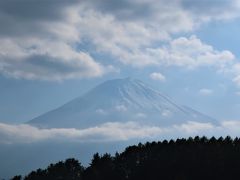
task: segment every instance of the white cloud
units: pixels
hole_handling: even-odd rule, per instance
[[[160,64],[168,66],[172,65],[174,66],[178,66],[190,68],[194,68],[202,66],[214,66],[220,68],[224,67],[229,64],[231,64],[235,57],[230,51],[218,51],[216,50],[211,46],[204,43],[199,39],[195,36],[192,36],[188,38],[184,37],[181,37],[173,40],[166,46],[161,47],[163,48],[150,49],[150,47],[147,51],[148,55],[154,60],[156,64]]]
[[[226,75],[231,77],[232,78],[232,82],[239,88],[240,88],[240,63],[238,61],[234,61],[234,62],[224,68],[221,69],[220,72],[226,74]]]
[[[144,113],[137,113],[136,116],[136,118],[146,118],[148,116]]]
[[[240,75],[237,75],[233,80],[233,81],[236,85],[240,87]]]
[[[211,123],[202,123],[189,121],[188,123],[174,126],[174,128],[178,131],[182,132],[186,132],[188,134],[197,134],[202,131],[207,131],[211,130],[215,128]]]
[[[114,69],[110,67],[105,67],[95,61],[88,53],[82,52],[78,52],[73,50],[71,46],[63,42],[50,42],[45,40],[35,39],[29,39],[27,42],[27,40],[23,43],[17,40],[14,41],[10,40],[1,41],[0,50],[0,62],[1,60],[0,69],[1,73],[8,76],[16,78],[36,79],[49,80],[57,80],[77,78],[88,77],[95,77],[103,75],[106,72]]]
[[[158,72],[154,72],[150,74],[150,78],[154,80],[158,80],[159,81],[164,82],[166,79],[164,75]]]
[[[168,117],[172,116],[172,112],[170,110],[166,109],[167,110],[163,110],[161,114],[161,115],[165,117]]]
[[[117,105],[116,107],[115,105],[115,110],[120,112],[124,112],[127,111],[127,107],[124,105]]]
[[[227,132],[229,130],[235,132],[239,132],[240,130],[240,121],[226,121],[222,122],[222,125],[225,129]]]
[[[120,141],[132,139],[137,138],[142,138],[154,136],[158,134],[162,131],[161,128],[141,125],[134,122],[120,123],[116,123],[118,122],[113,123],[109,122],[96,127],[92,127],[84,129],[73,129],[75,128],[67,129],[39,129],[35,127],[26,124],[18,125],[11,125],[0,123],[0,143],[28,143],[40,141],[52,140],[65,141],[67,140],[83,142],[88,141],[88,142],[93,141]]]
[[[213,90],[205,88],[199,90],[200,95],[207,96],[211,95],[212,93],[213,95]]]
[[[229,68],[225,69],[224,68],[224,73],[232,76],[232,81],[236,86],[240,87],[240,64],[239,62],[234,62]]]
[[[109,113],[105,110],[100,108],[101,109],[96,109],[96,113],[103,115],[105,115]]]
[[[67,7],[61,5],[63,3],[55,4],[62,7],[55,11],[57,17],[53,20],[36,10],[40,14],[36,14],[36,19],[29,18],[29,20],[22,18],[24,30],[16,28],[16,33],[20,33],[20,36],[16,36],[13,32],[9,34],[0,30],[0,39],[1,43],[0,48],[0,73],[10,77],[29,79],[52,80],[60,80],[78,78],[98,77],[110,72],[117,71],[110,63],[103,65],[91,56],[90,52],[89,52],[77,47],[84,37],[80,37],[81,31],[79,31],[76,22],[78,17],[74,16],[77,11],[71,11],[72,7],[72,2],[66,3]],[[29,11],[23,13],[21,8],[20,11],[15,11],[19,14],[15,18],[15,13],[12,17],[13,22],[9,22],[13,27],[20,22],[18,22],[18,16],[25,16],[23,15]],[[30,3],[33,8],[42,8]],[[48,7],[49,5],[43,3],[40,5]],[[0,7],[0,14],[5,12],[2,12]],[[53,11],[50,7],[49,12]],[[14,4],[19,2],[10,2]],[[35,12],[32,12],[34,18]]]
[[[12,125],[0,123],[0,143],[29,143],[43,141],[66,141],[89,142],[119,141],[124,141],[134,139],[155,139],[171,137],[181,137],[201,135],[212,136],[239,135],[240,125],[240,121],[224,121],[216,125],[209,123],[203,123],[190,121],[183,124],[175,125],[164,127],[157,126],[151,125],[146,125],[135,122],[128,122],[124,123],[116,122],[111,122],[105,123],[101,125],[84,129],[67,128],[63,128],[41,129],[25,124],[16,125]]]
[[[234,59],[234,55],[229,51],[218,51],[203,42],[195,36],[189,38],[183,37],[171,40],[172,33],[190,32],[204,21],[219,20],[238,17],[239,3],[232,1],[226,4],[222,2],[214,3],[210,1],[204,1],[205,3],[197,3],[198,5],[207,6],[210,10],[203,13],[198,12],[194,1],[186,0],[179,1],[177,0],[167,2],[163,0],[158,1],[154,0],[148,1],[143,0],[139,1],[113,1],[103,0],[100,2],[95,0],[59,2],[54,0],[29,3],[32,1],[26,0],[31,7],[26,10],[18,0],[13,0],[9,3],[15,3],[17,8],[15,12],[8,11],[8,7],[8,2],[0,3],[0,21],[1,25],[0,36],[0,73],[11,77],[18,78],[50,80],[58,80],[76,78],[97,77],[109,72],[116,71],[112,61],[105,59],[104,63],[97,59],[92,57],[104,53],[109,57],[112,57],[124,64],[140,67],[151,65],[155,65],[178,66],[192,68],[202,66],[225,66],[230,61]],[[161,44],[158,48],[155,44]],[[58,7],[53,11],[53,7]],[[202,11],[206,11],[203,7]]]
[[[216,21],[223,20],[225,21],[237,18],[240,16],[239,9],[240,9],[240,5],[239,0],[222,0],[216,1],[206,0],[202,1],[186,0],[181,0],[183,6],[186,10],[190,12],[192,17],[196,22],[201,23],[212,21]]]

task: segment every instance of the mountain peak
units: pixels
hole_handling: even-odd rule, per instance
[[[108,80],[100,84],[101,85],[111,84],[116,87],[126,85],[140,84],[144,82],[141,82],[140,80],[132,78],[133,77],[128,77],[124,78],[114,79]]]
[[[210,118],[196,111],[190,110],[187,107],[179,105],[158,91],[153,89],[139,80],[127,77],[123,79],[114,79],[106,81],[97,86],[82,96],[73,100],[66,104],[52,111],[46,113],[30,121],[30,124],[43,126],[46,127],[80,127],[80,128],[100,125],[101,123],[112,122],[140,121],[146,124],[155,124],[159,125],[176,124],[188,121],[198,121],[205,122],[210,120]]]

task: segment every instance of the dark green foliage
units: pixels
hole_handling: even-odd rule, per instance
[[[236,138],[234,140],[229,137],[223,138],[221,137],[217,139],[213,137],[209,139],[198,136],[194,138],[170,140],[170,141],[155,142],[143,144],[140,143],[136,146],[127,147],[123,153],[117,153],[114,157],[109,154],[100,155],[96,153],[93,158],[89,167],[85,169],[80,165],[78,161],[71,159],[51,165],[45,170],[38,169],[37,171],[33,171],[23,179],[28,180],[49,180],[60,180],[64,179],[69,180],[127,180],[162,180],[210,180],[217,179],[219,180],[240,179],[240,139]],[[18,180],[16,175],[14,178]]]
[[[18,176],[14,176],[11,180],[21,180],[22,178],[19,174]]]
[[[37,169],[39,170],[35,171],[34,171],[24,178],[24,180],[77,180],[75,179],[81,180],[84,169],[78,161],[74,159],[68,159],[64,162],[61,161],[53,165],[52,163],[46,170]]]

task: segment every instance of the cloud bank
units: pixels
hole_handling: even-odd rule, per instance
[[[213,66],[219,68],[227,67],[228,62],[235,59],[234,55],[228,50],[218,51],[213,47],[203,42],[195,36],[171,38],[176,34],[188,32],[192,32],[204,23],[214,21],[222,21],[234,19],[240,16],[240,4],[238,0],[232,0],[228,1],[224,0],[216,1],[206,0],[199,2],[192,0],[175,0],[171,1],[159,0],[134,0],[130,1],[122,0],[117,1],[109,0],[99,0],[80,1],[76,0],[62,1],[51,0],[47,1],[22,0],[0,1],[0,74],[15,78],[46,80],[60,80],[78,78],[85,78],[98,77],[110,72],[116,72],[116,62],[135,67],[142,67],[155,65],[176,66],[192,68],[203,66]],[[237,76],[233,81],[238,83]],[[101,59],[102,54],[107,58]]]
[[[175,125],[167,127],[153,126],[140,124],[136,122],[125,122],[127,123],[111,122],[105,123],[101,125],[84,129],[64,128],[59,129],[55,128],[49,129],[41,129],[25,124],[16,125],[12,125],[0,123],[0,144],[27,143],[31,143],[45,141],[58,141],[62,142],[66,141],[79,142],[104,142],[121,141],[125,141],[133,139],[148,139],[148,140],[179,137],[184,137],[200,135],[213,136],[223,136],[230,135],[234,136],[239,135],[240,125],[240,121],[224,121],[218,125],[214,125],[210,123],[206,123],[194,122],[190,121],[180,125]]]

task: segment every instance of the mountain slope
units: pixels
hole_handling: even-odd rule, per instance
[[[37,126],[50,128],[51,127],[59,128],[62,127],[69,127],[84,128],[99,125],[106,122],[117,122],[138,121],[139,123],[161,125],[179,124],[188,121],[213,122],[213,119],[188,107],[179,105],[166,96],[144,84],[143,82],[133,79],[128,78],[124,79],[116,79],[107,81],[99,85],[84,95],[71,101],[68,103],[52,111],[46,113],[28,122],[29,124]]]

